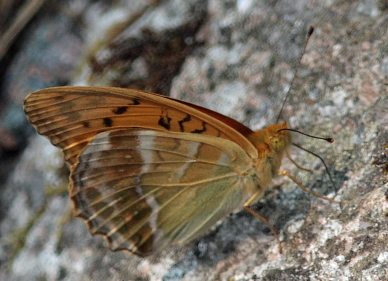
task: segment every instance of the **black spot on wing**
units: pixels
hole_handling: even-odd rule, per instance
[[[171,124],[170,124],[172,119],[170,117],[166,116],[161,116],[158,122],[158,126],[159,125],[168,130],[170,130],[171,126]]]
[[[83,121],[82,124],[84,128],[90,128],[90,123],[86,121]]]
[[[128,108],[127,106],[120,106],[122,107],[118,107],[112,110],[113,113],[117,115],[120,115],[126,112]]]
[[[192,131],[191,133],[195,133],[200,134],[206,131],[207,131],[206,125],[208,124],[206,122],[202,122],[202,129],[197,129]]]
[[[180,127],[180,131],[183,132],[185,131],[184,127],[184,123],[187,122],[191,121],[191,117],[188,113],[188,115],[186,115],[186,117],[179,121],[178,122]]]
[[[108,127],[112,127],[113,123],[113,120],[110,118],[103,118],[103,122],[104,126]]]
[[[136,97],[132,99],[133,103],[130,105],[139,105],[140,103],[140,99],[137,97]]]

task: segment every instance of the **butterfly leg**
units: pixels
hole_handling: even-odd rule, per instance
[[[249,206],[256,198],[262,194],[262,190],[259,190],[244,204],[244,209],[246,210],[254,216],[259,219],[264,223],[266,224],[273,234],[278,243],[279,249],[279,253],[282,253],[282,249],[281,244],[279,237],[279,236],[273,226],[269,223],[267,219],[263,217],[256,212]]]
[[[311,173],[313,173],[313,171],[309,169],[303,167],[299,165],[296,161],[292,159],[288,151],[286,149],[285,153],[286,151],[286,156],[298,169]]]
[[[328,198],[317,193],[313,191],[309,190],[299,182],[296,178],[289,174],[289,172],[282,170],[284,171],[279,171],[278,175],[286,176],[289,178],[301,188],[302,190],[315,196],[323,199],[333,203],[339,203],[339,202],[333,199]]]

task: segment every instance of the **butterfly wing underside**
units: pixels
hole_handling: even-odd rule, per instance
[[[217,221],[242,205],[254,192],[257,187],[252,161],[257,157],[257,150],[245,136],[253,131],[236,121],[213,111],[185,102],[141,91],[107,87],[54,87],[33,92],[25,100],[24,107],[27,117],[39,133],[49,138],[51,142],[62,150],[65,159],[71,168],[70,195],[73,202],[75,215],[85,220],[92,234],[99,234],[104,236],[112,250],[127,250],[142,255],[157,251],[172,243],[184,243],[202,234]]]
[[[98,134],[81,153],[77,163],[71,171],[71,197],[74,203],[75,215],[85,220],[92,234],[104,235],[111,250],[128,250],[136,254],[145,255],[159,250],[172,243],[185,243],[202,234],[219,220],[242,205],[257,189],[252,161],[245,151],[234,142],[204,135],[185,133],[174,133],[151,130],[138,130],[122,129]]]

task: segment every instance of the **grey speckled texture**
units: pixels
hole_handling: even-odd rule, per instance
[[[171,248],[145,260],[125,253],[113,253],[108,250],[102,238],[91,236],[81,220],[68,218],[70,203],[65,194],[44,198],[43,187],[49,185],[61,186],[59,175],[53,172],[60,158],[46,141],[34,140],[24,153],[17,169],[5,187],[3,205],[6,211],[1,220],[0,280],[246,280],[388,280],[388,174],[385,166],[388,138],[388,46],[388,8],[384,1],[371,0],[357,1],[260,1],[248,0],[232,1],[211,0],[207,1],[192,1],[193,5],[200,5],[203,12],[194,38],[187,38],[187,42],[198,42],[186,56],[171,85],[171,96],[203,105],[228,115],[255,129],[274,123],[295,68],[309,25],[315,25],[316,30],[309,44],[300,69],[284,111],[284,116],[294,128],[313,134],[334,137],[336,141],[332,144],[297,136],[294,141],[319,154],[325,159],[336,185],[333,189],[321,163],[315,158],[294,148],[291,154],[298,163],[314,170],[312,175],[296,169],[289,161],[284,161],[284,168],[303,182],[308,188],[339,200],[341,204],[335,204],[307,195],[287,179],[276,179],[281,188],[273,189],[257,208],[259,213],[268,218],[281,234],[283,254],[279,254],[277,243],[263,224],[244,211],[232,214],[205,236],[185,246]],[[173,0],[151,7],[154,17],[149,27],[155,34],[166,28],[165,20],[167,10],[174,16],[174,27],[186,23],[184,0]],[[46,208],[28,229],[24,244],[14,257],[9,257],[13,246],[8,240],[19,229],[26,226],[42,206]],[[119,79],[109,72],[105,84],[113,85]],[[91,9],[87,16],[91,18],[102,10]],[[88,73],[88,65],[82,65],[80,73]],[[88,84],[78,77],[74,77],[74,82]],[[378,166],[371,163],[380,158]]]

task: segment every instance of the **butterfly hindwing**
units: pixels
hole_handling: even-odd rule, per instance
[[[197,134],[168,132],[149,130],[122,129],[97,134],[79,156],[77,164],[72,167],[70,194],[74,204],[75,215],[84,219],[92,233],[103,235],[112,250],[122,250],[126,249],[138,254],[145,255],[158,250],[171,243],[184,243],[200,235],[216,222],[243,204],[257,190],[251,158],[240,146],[231,141],[215,137]]]

